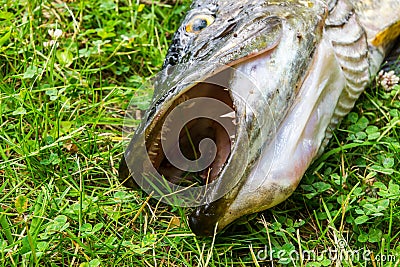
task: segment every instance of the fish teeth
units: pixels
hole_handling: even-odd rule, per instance
[[[230,136],[231,146],[231,151],[232,149],[235,144],[236,139],[236,135],[232,135]]]
[[[178,103],[180,104],[188,100],[190,98],[186,95],[184,94],[178,99]]]
[[[236,118],[235,111],[231,111],[233,112],[229,112],[220,116],[222,118],[232,118],[232,119]]]

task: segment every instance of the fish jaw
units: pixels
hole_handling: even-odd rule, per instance
[[[220,201],[220,203],[211,203],[198,208],[189,216],[189,223],[193,232],[199,235],[211,235],[215,230],[219,231],[235,220],[244,215],[268,209],[280,203],[289,197],[296,188],[308,167],[317,155],[324,137],[335,107],[332,103],[336,103],[345,85],[345,78],[337,61],[329,41],[322,40],[315,54],[312,64],[295,100],[286,117],[278,127],[274,138],[262,151],[255,165],[247,171],[248,177],[242,185],[231,202],[227,201]],[[250,66],[237,66],[243,71]]]
[[[296,13],[284,12],[281,18],[270,13],[262,14],[258,21],[269,25],[263,28],[263,34],[269,37],[262,39],[257,34],[255,40],[248,36],[243,37],[244,43],[234,42],[239,44],[231,46],[226,38],[216,43],[215,48],[190,54],[189,62],[173,66],[165,66],[155,84],[155,92],[152,105],[136,132],[125,154],[126,164],[122,168],[129,168],[129,172],[142,189],[151,194],[158,192],[160,201],[166,199],[163,195],[170,195],[180,190],[187,190],[176,186],[176,176],[183,176],[178,169],[168,170],[169,166],[161,164],[165,157],[151,156],[160,152],[154,145],[160,146],[160,138],[161,126],[168,115],[181,99],[186,102],[185,95],[192,99],[200,97],[209,97],[220,100],[232,108],[234,112],[235,127],[235,136],[228,153],[216,154],[226,159],[223,163],[215,164],[217,172],[211,175],[211,180],[195,194],[196,199],[180,198],[177,202],[165,201],[172,204],[189,207],[197,207],[189,219],[192,230],[198,234],[211,234],[216,224],[220,229],[239,216],[263,209],[272,205],[265,202],[245,203],[246,199],[250,199],[243,189],[246,186],[252,190],[254,186],[275,189],[277,185],[269,180],[269,171],[280,164],[274,157],[276,152],[293,153],[277,149],[279,145],[283,146],[285,140],[276,136],[278,130],[282,128],[283,122],[296,105],[302,92],[300,88],[315,56],[315,46],[321,42],[323,20],[326,15],[326,8],[315,5],[298,22]],[[311,159],[298,167],[296,173],[282,181],[281,186],[286,188],[283,193],[271,197],[275,204],[289,196],[294,189]],[[260,79],[253,75],[254,70],[266,71],[260,75],[269,79]],[[163,178],[157,174],[161,167],[167,171],[162,171]],[[149,179],[149,169],[154,169],[150,174],[158,179]],[[257,66],[262,61],[266,62],[262,67]],[[278,4],[273,10],[281,8]],[[218,134],[215,128],[215,140]],[[122,181],[128,177],[120,177]],[[251,35],[258,31],[252,30]],[[199,58],[192,57],[199,54]],[[128,173],[122,170],[121,174]],[[216,147],[221,147],[217,142]]]

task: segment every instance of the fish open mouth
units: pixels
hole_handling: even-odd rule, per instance
[[[202,82],[197,83],[187,89],[176,98],[170,102],[170,106],[160,111],[154,118],[147,129],[145,135],[146,136],[145,143],[149,158],[154,168],[166,179],[170,182],[182,186],[201,186],[211,183],[216,180],[226,164],[229,160],[233,148],[235,137],[232,132],[236,133],[236,115],[234,103],[230,91],[225,86],[215,83],[215,78],[226,81],[223,84],[228,80],[229,71],[222,71],[222,72]],[[183,125],[179,125],[180,121],[175,118],[172,123],[169,114],[180,105],[195,99],[206,98],[221,101],[225,107],[226,105],[231,111],[224,114],[212,114],[220,121],[207,117],[203,117],[200,115]],[[193,170],[177,167],[170,160],[167,155],[173,152],[171,147],[178,148],[183,156],[188,160],[194,162],[202,156],[201,141],[209,138],[214,144],[216,149],[214,157],[206,167],[199,170]],[[187,105],[181,111],[185,113],[196,113],[200,106],[193,103]],[[175,128],[180,127],[179,137],[169,136],[171,128]],[[173,146],[164,146],[165,139],[169,139],[168,142]],[[226,131],[226,127],[234,130],[229,133]],[[207,109],[207,106],[203,106],[199,109]],[[222,118],[224,126],[220,124]],[[168,126],[164,126],[166,122]]]

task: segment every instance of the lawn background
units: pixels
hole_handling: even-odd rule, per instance
[[[399,171],[400,149],[400,86],[386,92],[374,83],[358,101],[353,111],[346,117],[323,155],[309,168],[298,189],[287,201],[268,211],[244,217],[214,238],[202,238],[192,235],[184,217],[191,211],[157,203],[142,192],[127,190],[117,180],[117,169],[123,150],[122,129],[125,110],[132,98],[138,110],[135,115],[137,125],[151,98],[151,91],[141,88],[141,84],[159,71],[173,34],[189,5],[188,1],[171,2],[99,1],[8,1],[0,0],[0,266],[272,266],[269,255],[271,251],[276,266],[400,266],[400,175]],[[298,261],[291,261],[288,256],[293,251],[301,252],[310,250],[321,256],[314,260],[301,256]],[[345,257],[337,259],[323,252],[336,249]],[[367,253],[367,259],[345,256],[358,251]],[[391,65],[394,70],[399,71],[399,66]]]

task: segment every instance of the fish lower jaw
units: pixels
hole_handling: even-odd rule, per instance
[[[331,119],[334,113],[335,107],[332,103],[337,103],[338,99],[346,85],[346,81],[340,67],[336,62],[332,48],[327,41],[323,41],[318,48],[312,65],[287,116],[280,124],[273,140],[261,151],[256,164],[252,167],[247,179],[241,187],[239,191],[229,204],[225,211],[219,214],[218,225],[220,229],[241,216],[270,208],[280,203],[289,197],[300,183],[302,177],[317,155],[323,141]]]

